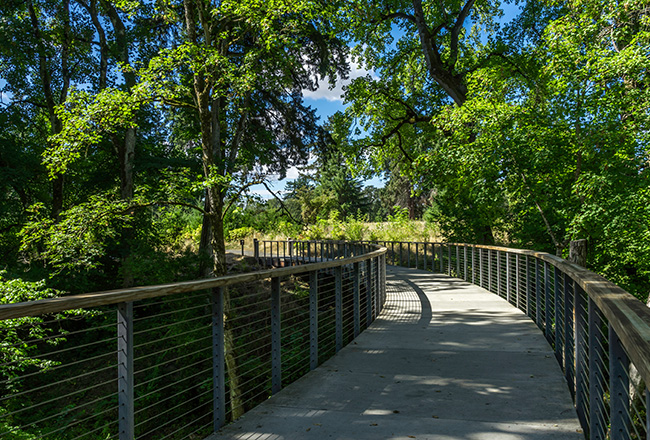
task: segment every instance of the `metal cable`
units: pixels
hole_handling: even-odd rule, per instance
[[[186,345],[195,344],[195,343],[210,339],[212,338],[212,335],[209,335],[202,338],[196,339],[186,344],[177,345],[172,347],[168,347],[164,349],[154,352],[143,355],[139,357],[134,357],[134,361],[140,361],[149,357],[168,352],[182,345]]]
[[[40,402],[27,407],[16,410],[12,412],[7,413],[0,415],[0,419],[21,413],[25,411],[34,409],[47,404],[52,403],[61,399],[67,398],[80,393],[116,382],[116,378],[102,383],[93,385],[89,387],[79,390],[45,401]]]
[[[161,386],[155,390],[141,395],[134,398],[134,402],[135,402],[156,393],[174,386],[178,384],[186,381],[190,379],[194,379],[196,377],[207,373],[213,369],[210,365],[210,368],[205,369],[194,374],[180,379],[174,382],[169,383],[163,386]],[[185,391],[174,394],[174,396],[181,394]],[[176,371],[182,371],[182,369]],[[154,407],[155,405],[149,405]]]
[[[74,377],[63,379],[57,382],[44,385],[25,391],[16,393],[9,396],[4,397],[0,398],[0,402],[4,401],[8,399],[13,399],[36,391],[40,391],[45,389],[54,385],[59,385],[64,382],[68,382],[74,380],[84,377],[97,374],[99,372],[110,370],[116,370],[117,364],[115,364],[91,372],[83,373]],[[43,372],[39,372],[38,374]]]

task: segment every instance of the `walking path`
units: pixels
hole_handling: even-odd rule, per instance
[[[560,439],[584,439],[567,386],[551,349],[539,330],[524,314],[495,295],[462,280],[418,270],[388,267],[388,298],[383,312],[367,330],[330,360],[210,438],[250,440],[339,439],[362,440],[392,439],[487,440]]]

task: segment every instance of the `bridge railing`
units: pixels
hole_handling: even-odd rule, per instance
[[[292,244],[293,263],[281,268],[188,282],[106,291],[28,302],[0,305],[0,390],[0,439],[189,439],[204,438],[332,356],[368,326],[380,312],[385,298],[385,250],[371,244],[356,245],[353,251],[329,254],[315,262],[312,243]],[[334,249],[332,242],[319,249]]]
[[[388,250],[386,257],[388,264],[418,268],[448,274],[480,286],[499,296],[528,315],[538,326],[553,349],[566,378],[586,439],[650,439],[649,396],[647,385],[650,381],[650,310],[640,301],[619,287],[593,272],[547,253],[490,246],[447,243],[378,242]]]

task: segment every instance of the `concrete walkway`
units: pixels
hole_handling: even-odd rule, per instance
[[[305,439],[435,439],[508,440],[531,439],[584,439],[565,382],[550,347],[537,328],[525,315],[496,296],[461,280],[417,270],[390,267],[388,273],[388,298],[383,312],[373,325],[337,355],[215,435],[210,439],[282,440]]]

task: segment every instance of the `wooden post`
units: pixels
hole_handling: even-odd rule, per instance
[[[586,267],[587,253],[587,240],[583,239],[579,240],[574,240],[570,242],[569,261],[583,267]]]

